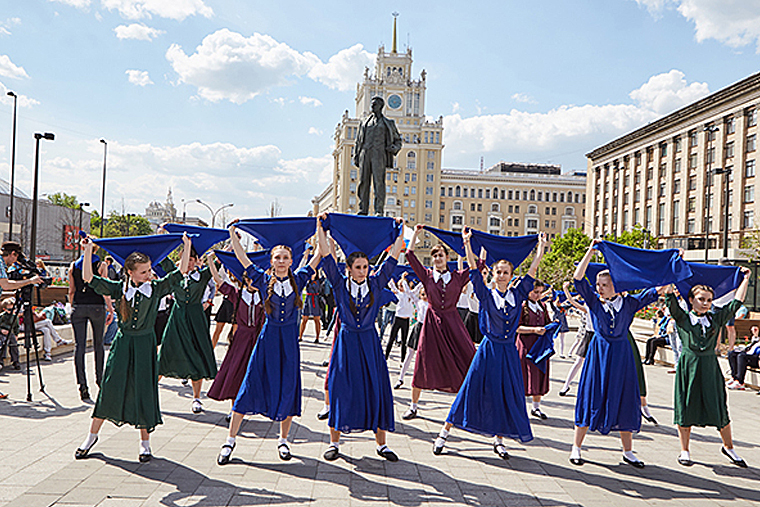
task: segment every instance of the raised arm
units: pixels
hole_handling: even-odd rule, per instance
[[[188,237],[186,233],[183,233],[183,252],[180,260],[179,271],[184,275],[188,273],[189,269],[189,261],[191,253],[192,245],[190,238]]]
[[[566,297],[568,302],[575,308],[580,311],[585,312],[587,308],[577,302],[574,297],[570,294],[569,289],[570,282],[567,281],[563,283],[563,291]]]
[[[743,303],[745,299],[748,287],[750,276],[751,271],[746,267],[742,267],[741,271],[744,277],[740,285],[737,290],[735,295],[735,299]]]
[[[538,240],[537,251],[529,268],[528,273],[531,277],[535,279],[537,273],[538,267],[545,253],[547,241],[546,233],[543,232],[539,234]]]
[[[390,254],[390,258],[391,257],[395,259],[398,260],[400,254],[404,247],[403,229],[402,227],[402,232],[398,235],[395,242],[392,247]],[[402,222],[402,218],[395,218],[398,223]]]
[[[230,240],[232,247],[237,259],[242,265],[245,270],[252,265],[252,261],[247,257],[246,253],[241,244],[238,235],[236,228],[233,223],[228,229],[230,236]]]
[[[576,268],[574,275],[574,280],[582,280],[585,276],[588,265],[594,253],[595,248],[599,241],[600,240],[594,239],[591,243],[586,253]]]
[[[82,268],[82,275],[83,281],[87,283],[91,282],[94,276],[92,265],[92,257],[94,246],[92,240],[89,236],[81,241],[84,243],[83,265]]]
[[[318,251],[321,257],[332,255],[335,261],[337,262],[337,258],[335,250],[334,243],[328,244],[326,233],[322,225],[322,221],[326,216],[326,214],[321,214],[317,219],[317,235]]]
[[[211,251],[206,257],[206,261],[213,278],[217,286],[221,286],[224,281],[217,268],[215,262],[215,255]]]
[[[414,250],[417,240],[419,232],[425,227],[421,224],[417,224],[416,226],[412,237],[408,248],[409,251],[414,251]]]
[[[462,236],[465,250],[465,254],[467,259],[468,265],[470,270],[477,269],[477,261],[474,254],[472,250],[471,243],[472,231],[469,227],[465,227],[462,232]]]

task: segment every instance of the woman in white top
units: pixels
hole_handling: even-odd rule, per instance
[[[407,350],[407,340],[409,331],[410,321],[414,313],[414,303],[411,291],[406,281],[407,272],[404,272],[399,280],[399,284],[395,284],[392,279],[388,285],[398,299],[392,327],[391,328],[388,342],[386,347],[385,356],[386,360],[388,359],[399,332],[401,330],[401,361],[405,361]]]
[[[415,356],[421,330],[429,306],[424,288],[421,283],[419,283],[410,291],[416,311],[415,322],[408,340],[407,344],[411,351],[406,357],[403,364],[397,381],[394,386],[394,389],[399,389],[403,384],[403,380]]]

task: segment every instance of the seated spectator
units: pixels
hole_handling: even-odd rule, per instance
[[[657,313],[656,335],[647,340],[645,358],[644,364],[649,365],[654,364],[654,357],[658,347],[663,347],[668,344],[668,339],[667,328],[670,318],[669,316],[666,316],[663,310],[658,310]]]
[[[37,310],[33,312],[35,327],[36,330],[42,332],[42,340],[44,355],[43,360],[48,362],[52,361],[51,351],[52,351],[53,341],[58,346],[70,344],[74,342],[63,339],[58,333],[54,326],[53,322],[47,318],[44,312]],[[20,328],[23,332],[24,330],[23,318]]]
[[[12,365],[14,369],[20,370],[19,354],[17,338],[19,331],[18,317],[14,314],[15,299],[11,296],[2,300],[0,306],[3,311],[0,315],[0,341],[2,345],[0,352],[0,368],[5,360],[6,349],[9,350]]]
[[[757,369],[760,356],[760,328],[752,325],[751,330],[752,335],[750,343],[744,347],[737,347],[728,352],[728,359],[731,370],[731,379],[726,386],[730,389],[741,390],[745,390],[744,381],[747,368],[749,365]]]

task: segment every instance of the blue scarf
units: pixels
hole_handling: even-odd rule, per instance
[[[533,235],[514,237],[507,237],[490,234],[473,229],[470,242],[474,256],[479,257],[481,248],[486,248],[486,261],[489,266],[502,259],[509,261],[516,268],[527,258],[536,246],[538,239],[538,235]],[[425,225],[424,229],[432,233],[461,256],[465,256],[464,244],[461,234],[432,227]]]
[[[549,358],[554,355],[554,340],[559,333],[560,323],[555,320],[544,327],[545,331],[543,335],[540,335],[526,356],[528,359],[532,360],[543,373],[545,374]]]
[[[242,283],[245,270],[234,253],[220,250],[215,250],[214,252],[217,258],[228,271]],[[270,250],[263,250],[261,251],[247,253],[247,257],[251,260],[251,262],[263,270],[269,269],[271,259]]]
[[[121,265],[125,265],[125,260],[132,252],[139,252],[148,256],[154,268],[175,249],[182,243],[182,234],[171,234],[110,238],[96,239],[92,240],[100,247],[111,254]]]
[[[692,276],[692,270],[676,249],[654,250],[646,250],[604,241],[596,246],[602,254],[609,269],[616,292],[631,291],[656,287],[679,282]]]
[[[248,219],[242,220],[235,224],[236,227],[256,237],[263,248],[268,249],[281,244],[290,247],[293,251],[293,257],[295,262],[296,250],[302,249],[304,243],[315,234],[316,226],[316,217],[277,217],[265,219]]]
[[[229,232],[224,229],[211,228],[182,224],[171,223],[165,225],[164,228],[168,233],[177,233],[181,234],[185,232],[192,237],[192,244],[199,257],[205,253],[215,245],[229,239]]]
[[[402,231],[402,224],[396,222],[394,218],[329,213],[322,223],[325,231],[330,231],[331,235],[342,249],[346,257],[355,252],[363,252],[371,259],[378,255],[394,242]]]
[[[695,285],[705,285],[713,289],[715,299],[720,297],[738,288],[741,283],[743,276],[739,267],[710,265],[702,263],[687,262],[693,274],[691,277],[676,283],[679,292],[684,299],[688,302],[688,294],[691,288]]]

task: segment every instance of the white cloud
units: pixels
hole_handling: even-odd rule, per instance
[[[160,35],[166,33],[164,31],[147,26],[143,24],[134,23],[129,25],[120,25],[113,29],[118,39],[130,39],[147,41],[151,41]]]
[[[447,151],[447,161],[457,163],[483,153],[494,153],[500,156],[512,153],[531,154],[546,153],[551,150],[574,151],[580,146],[593,147],[641,126],[706,95],[709,91],[705,83],[687,83],[682,72],[673,70],[653,77],[629,95],[637,104],[578,105],[564,105],[546,112],[530,113],[514,109],[508,113],[483,115],[466,118],[457,113],[444,117]]]
[[[344,49],[329,58],[327,63],[318,62],[309,72],[309,77],[322,83],[333,89],[337,89],[341,91],[348,91],[354,89],[357,82],[361,80],[365,67],[373,68],[376,56],[364,50],[362,44],[357,44],[349,48]]]
[[[27,96],[18,94],[17,101],[18,107],[26,108],[34,106],[39,104],[38,101]],[[7,92],[12,90],[4,85],[1,81],[0,84],[0,103],[8,105],[12,105],[14,101],[14,98],[7,95]]]
[[[636,0],[639,5],[645,6],[652,15],[658,19],[667,8],[674,8],[685,18],[694,23],[696,41],[701,42],[709,39],[713,39],[730,47],[738,48],[753,44],[756,46],[756,52],[760,55],[760,0]]]
[[[299,100],[302,104],[306,105],[310,105],[314,107],[318,107],[322,105],[321,101],[315,98],[303,96],[299,96]]]
[[[91,0],[48,0],[51,2],[55,2],[60,3],[81,9],[89,7],[91,3]]]
[[[198,93],[201,97],[214,102],[226,99],[239,104],[251,99],[269,88],[287,84],[290,78],[304,75],[320,60],[311,53],[300,53],[283,43],[278,42],[270,36],[254,33],[250,38],[224,28],[205,37],[195,53],[189,56],[175,43],[167,51],[166,56],[173,68],[180,75],[180,81],[198,87]]]
[[[172,19],[180,21],[190,16],[200,15],[209,18],[213,16],[213,10],[205,4],[203,0],[101,0],[102,6],[109,10],[117,10],[122,17],[126,19],[134,19],[151,18],[155,16]],[[80,1],[78,0],[64,0],[67,1]]]
[[[15,17],[13,18],[7,18],[4,22],[0,22],[0,35],[4,35],[7,36],[11,35],[11,28],[15,25],[19,25],[21,22],[20,18]]]
[[[313,135],[322,135],[323,131],[315,127],[310,127],[308,131],[308,134]]]
[[[7,55],[0,55],[0,76],[3,76],[16,79],[27,78],[29,77],[25,70],[21,67],[15,65]]]
[[[536,104],[536,102],[530,95],[523,93],[516,93],[511,96],[511,98],[517,102],[523,103]]]
[[[651,110],[660,114],[666,114],[704,97],[710,93],[707,83],[695,82],[687,85],[684,73],[674,69],[669,72],[652,76],[644,85],[628,94],[631,98],[638,102],[642,108]]]
[[[248,37],[228,29],[221,29],[205,37],[194,53],[188,55],[178,44],[172,44],[165,56],[179,76],[179,81],[197,87],[199,96],[211,101],[227,100],[240,104],[250,100],[270,88],[287,85],[294,80],[306,76],[331,88],[343,91],[352,89],[361,77],[365,65],[372,64],[373,57],[358,44],[335,54],[324,64],[314,53],[298,51],[268,35],[256,33]]]
[[[150,84],[154,84],[151,80],[147,71],[133,70],[128,70],[125,72],[128,76],[129,82],[135,85],[144,87]]]

